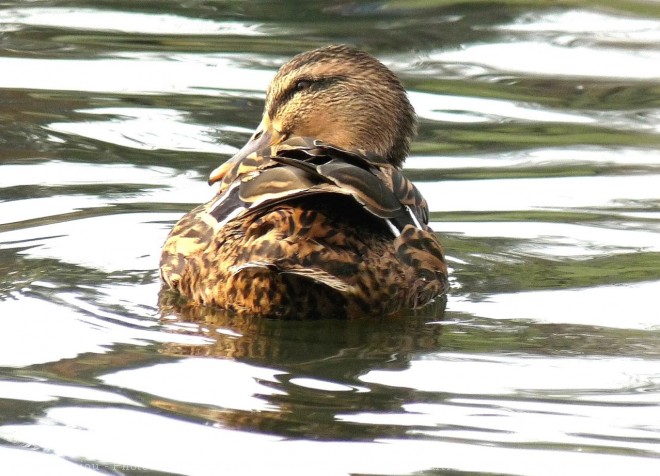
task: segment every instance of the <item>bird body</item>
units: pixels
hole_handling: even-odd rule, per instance
[[[264,117],[256,133],[238,154],[212,172],[210,182],[219,184],[217,194],[211,201],[192,210],[177,223],[164,244],[160,270],[163,281],[171,288],[197,303],[223,308],[237,313],[279,318],[351,317],[394,313],[402,309],[420,307],[447,291],[447,272],[443,249],[428,225],[428,206],[418,190],[399,170],[414,132],[414,115],[399,81],[387,68],[366,53],[344,46],[332,46],[301,54],[282,67],[269,87]],[[372,75],[383,91],[381,96],[357,97]]]

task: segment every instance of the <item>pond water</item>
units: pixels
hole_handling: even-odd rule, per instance
[[[581,475],[660,474],[660,14],[660,4],[651,1],[461,2],[448,1],[278,2],[50,0],[0,3],[0,474],[119,474],[454,475],[458,474]],[[395,318],[293,322],[233,318],[217,311],[159,305],[158,261],[162,242],[178,216],[211,197],[207,174],[240,147],[260,120],[265,88],[278,66],[300,51],[339,41],[359,46],[378,56],[403,79],[420,119],[420,132],[405,170],[430,202],[432,225],[447,250],[453,288],[446,302]]]

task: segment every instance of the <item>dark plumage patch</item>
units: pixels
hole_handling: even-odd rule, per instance
[[[212,208],[209,214],[219,222],[224,221],[232,212],[238,208],[242,208],[244,204],[239,196],[240,187],[236,187],[229,190],[224,196],[220,197],[221,201]]]

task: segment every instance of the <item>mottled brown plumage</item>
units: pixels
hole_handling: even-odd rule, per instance
[[[200,304],[217,306],[237,313],[280,318],[349,317],[394,313],[402,309],[421,307],[447,291],[447,271],[442,248],[428,225],[428,206],[413,184],[399,172],[415,130],[414,112],[397,77],[378,61],[364,52],[344,46],[330,46],[298,55],[280,69],[268,89],[264,117],[257,131],[241,151],[211,173],[210,183],[219,183],[215,198],[184,216],[175,226],[164,245],[161,261],[161,277],[168,286]]]

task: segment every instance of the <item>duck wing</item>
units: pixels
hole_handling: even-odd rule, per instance
[[[428,222],[428,208],[426,202],[414,185],[395,168],[379,156],[358,150],[348,151],[324,144],[317,140],[302,138],[293,138],[281,144],[251,155],[240,163],[232,165],[223,175],[218,196],[209,204],[209,213],[222,225],[235,218],[260,212],[278,203],[306,196],[321,194],[338,194],[351,197],[366,210],[376,217],[384,220],[396,238],[408,224],[425,230]]]

